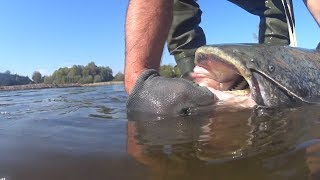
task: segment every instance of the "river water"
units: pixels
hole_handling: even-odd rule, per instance
[[[133,180],[150,179],[280,179],[320,179],[320,115],[319,106],[314,106],[286,109],[273,109],[255,108],[254,110],[238,112],[209,112],[186,117],[158,117],[151,115],[135,113],[126,115],[125,104],[127,97],[121,84],[112,86],[84,87],[0,92],[0,180],[44,180],[48,180],[127,179]]]

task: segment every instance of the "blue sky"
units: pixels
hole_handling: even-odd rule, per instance
[[[75,64],[80,65],[85,65],[89,62],[93,61],[99,66],[108,66],[112,68],[115,73],[123,71],[124,65],[124,23],[127,4],[129,0],[0,0],[0,73],[9,70],[14,73],[31,77],[32,73],[37,70],[46,75],[50,75],[55,70],[61,67],[69,67]],[[198,0],[203,11],[202,26],[206,33],[208,44],[249,42],[256,42],[253,34],[257,33],[259,18],[246,12],[240,8],[225,0]],[[298,0],[294,2],[294,7],[296,19],[296,27],[298,43],[298,47],[310,48],[314,48],[320,40],[320,30],[302,2]],[[175,64],[174,60],[165,49],[162,62],[164,64]]]

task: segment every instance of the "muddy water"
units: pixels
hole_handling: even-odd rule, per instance
[[[319,107],[309,107],[286,109],[279,110],[258,108],[251,111],[235,112],[212,112],[195,116],[179,118],[165,117],[156,117],[145,114],[126,114],[125,106],[126,96],[121,85],[113,86],[87,87],[4,92],[0,92],[0,180],[29,179],[128,179],[132,180],[149,179],[320,179],[320,114]]]

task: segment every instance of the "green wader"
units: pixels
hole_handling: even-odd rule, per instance
[[[199,25],[201,21],[201,16],[202,12],[195,0],[174,0],[174,13],[173,22],[169,32],[168,40],[167,41],[170,54],[174,56],[177,64],[182,74],[192,71],[194,66],[194,54],[197,48],[206,44],[206,40],[205,35],[202,29]],[[273,45],[279,44],[282,45],[286,45],[290,44],[288,28],[285,11],[281,0],[228,0],[250,13],[260,17],[259,32],[259,43],[263,43]]]

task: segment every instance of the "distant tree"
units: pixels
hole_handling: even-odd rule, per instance
[[[69,71],[67,76],[72,77],[77,76],[81,76],[82,71],[84,67],[82,66],[77,65],[73,65],[69,70]]]
[[[6,74],[10,74],[12,73],[8,70],[7,70],[3,73]]]
[[[94,78],[93,82],[95,83],[102,82],[102,79],[100,75],[95,75]]]
[[[181,73],[179,68],[177,67],[179,66],[174,66],[175,77],[181,77]]]
[[[52,84],[53,83],[53,79],[52,76],[44,76],[44,83],[47,84]]]
[[[41,83],[42,76],[40,72],[39,71],[35,71],[32,76],[32,80],[36,83]]]
[[[174,71],[172,66],[170,65],[162,65],[160,68],[160,72],[159,72],[161,76],[168,77],[174,77]]]
[[[173,78],[174,77],[179,77],[181,74],[178,68],[176,67],[171,66],[173,65],[164,65],[160,66],[160,74],[161,76]]]
[[[81,78],[81,76],[79,75],[75,75],[77,76],[67,76],[67,81],[70,83],[78,83]]]
[[[113,81],[124,81],[124,74],[122,72],[118,72],[114,77]]]
[[[99,69],[94,62],[92,62],[88,63],[85,67],[87,69],[88,69],[90,75],[94,76],[93,77],[98,74],[99,74]]]
[[[79,83],[84,84],[93,83],[93,76],[89,75],[88,76],[82,77],[79,81]]]
[[[44,83],[44,80],[45,76],[42,76],[40,82],[43,83]]]
[[[78,65],[74,65],[70,68],[69,69],[67,76],[67,82],[70,83],[78,83],[82,76],[82,72],[84,68],[83,66]]]
[[[52,83],[58,84],[62,84],[69,83],[69,80],[67,75],[69,74],[69,68],[65,67],[64,68],[60,68],[53,73],[52,78]]]
[[[91,75],[90,74],[90,70],[88,68],[84,67],[84,69],[83,69],[81,74],[83,78],[84,77]]]
[[[100,74],[99,74],[101,77],[103,82],[108,81],[110,81],[114,78],[112,74],[113,74],[112,70],[111,68],[107,66],[108,67],[99,67]]]

